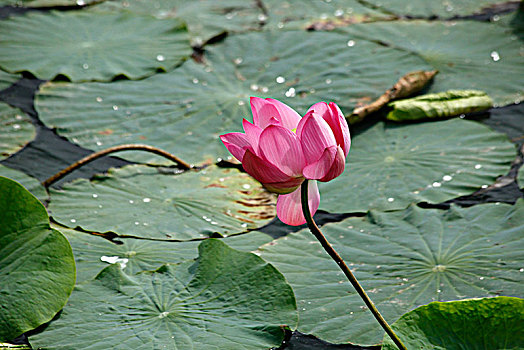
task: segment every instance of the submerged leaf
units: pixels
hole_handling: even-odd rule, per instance
[[[467,113],[485,111],[493,106],[493,101],[485,92],[474,90],[450,90],[445,92],[424,95],[409,99],[392,102],[388,105],[394,109],[387,114],[387,119],[397,122],[430,118],[444,118]]]

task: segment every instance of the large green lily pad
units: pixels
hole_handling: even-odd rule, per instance
[[[119,74],[134,80],[153,74],[158,70],[170,70],[192,54],[185,25],[175,19],[160,20],[150,17],[125,14],[95,14],[84,11],[59,12],[53,11],[46,13],[29,12],[23,16],[16,16],[0,22],[0,68],[13,73],[27,71],[42,79],[55,79],[59,74],[73,81],[109,81]]]
[[[334,33],[293,31],[289,32],[266,32],[232,36],[219,45],[206,47],[205,65],[189,61],[171,73],[157,75],[141,81],[120,81],[109,84],[91,83],[82,84],[52,83],[43,86],[36,99],[36,108],[43,122],[50,127],[56,127],[60,134],[89,149],[97,150],[123,143],[145,143],[165,149],[192,163],[197,163],[207,158],[224,157],[230,155],[217,137],[221,134],[241,129],[242,118],[251,119],[249,96],[273,97],[289,104],[302,114],[313,104],[321,100],[337,102],[348,114],[360,99],[372,99],[379,96],[396,82],[399,77],[410,71],[430,67],[415,55],[384,47],[368,41],[358,41],[348,48],[348,36]],[[159,161],[148,154],[134,154],[123,157],[139,161]]]
[[[111,170],[107,175],[101,175],[89,180],[81,179],[65,185],[59,190],[51,189],[49,209],[54,219],[65,226],[72,227],[80,226],[84,230],[100,232],[113,232],[119,235],[170,240],[183,240],[208,237],[215,232],[225,235],[237,234],[267,224],[275,215],[275,197],[263,189],[260,184],[246,174],[234,169],[221,169],[213,166],[199,172],[191,171],[178,175],[145,166],[129,166],[124,168]]]
[[[196,262],[191,261],[175,265],[165,265],[154,271],[130,275],[125,275],[117,264],[107,267],[93,280],[76,287],[69,302],[58,319],[52,322],[43,332],[30,337],[31,344],[36,347],[59,349],[213,349],[264,349],[280,345],[284,335],[280,325],[295,326],[297,321],[295,298],[291,289],[279,272],[254,254],[236,251],[218,240],[211,239],[203,242],[199,248],[200,256]]]
[[[381,10],[394,13],[400,15],[418,17],[430,17],[437,16],[443,18],[449,18],[457,16],[465,16],[479,13],[484,9],[499,3],[506,2],[502,0],[421,0],[410,2],[399,0],[389,0],[385,1],[377,0],[370,0],[366,2],[371,5],[378,6]]]
[[[113,242],[101,236],[57,226],[56,228],[66,236],[73,249],[77,271],[77,284],[95,278],[98,273],[109,264],[120,264],[123,271],[127,274],[131,275],[141,271],[158,269],[162,264],[175,263],[196,258],[198,254],[197,247],[202,241],[172,242],[139,239],[133,238],[119,238]],[[260,246],[273,240],[270,236],[258,231],[253,231],[248,233],[225,238],[222,240],[233,248],[244,251],[254,251]]]
[[[6,177],[19,183],[35,196],[42,202],[48,198],[47,191],[46,193],[45,189],[38,180],[22,172],[8,167],[0,164],[0,176]]]
[[[34,138],[36,134],[35,128],[31,122],[31,119],[21,111],[6,104],[0,102],[0,160],[18,151]]]
[[[267,11],[267,23],[265,28],[278,29],[300,28],[327,29],[329,30],[341,26],[345,26],[359,22],[391,18],[391,15],[364,5],[362,1],[354,0],[329,0],[331,1],[317,0],[304,1],[298,0],[263,0],[263,4]]]
[[[498,297],[447,302],[434,302],[416,309],[404,315],[396,322],[392,326],[408,349],[436,349],[459,350],[496,349],[521,349],[524,345],[524,334],[521,330],[524,323],[524,300],[512,297]],[[390,338],[385,336],[383,349],[387,350],[398,349],[392,342]]]
[[[524,40],[524,32],[493,23],[485,23],[474,21],[442,22],[433,21],[397,21],[393,22],[380,22],[350,26],[340,30],[349,34],[351,38],[357,37],[376,41],[417,54],[435,69],[440,70],[428,92],[440,92],[455,89],[463,90],[470,89],[485,91],[494,101],[495,105],[505,105],[520,102],[524,97],[524,91],[522,87],[521,78],[524,74],[524,57],[521,53]]]
[[[500,295],[523,296],[522,285],[524,278],[522,271],[521,253],[524,242],[524,201],[520,200],[514,206],[506,204],[485,204],[463,209],[456,207],[443,211],[412,206],[406,210],[386,213],[371,211],[366,217],[346,219],[339,223],[323,225],[322,229],[327,238],[345,260],[387,321],[392,323],[403,313],[428,302]],[[336,265],[306,229],[261,247],[261,256],[282,272],[295,291],[300,320],[298,328],[301,332],[311,333],[325,340],[336,343],[348,341],[363,344],[373,344],[381,341],[384,332]]]
[[[188,1],[184,0],[127,0],[125,1],[107,1],[98,6],[92,7],[94,11],[102,11],[118,12],[127,11],[138,14],[142,14],[152,15],[158,18],[178,18],[187,23],[189,34],[194,45],[200,45],[204,43],[208,40],[224,32],[237,32],[249,30],[256,30],[265,17],[260,7],[258,7],[256,1],[234,0],[223,0],[219,1],[211,0]]]
[[[66,238],[59,232],[50,228],[47,214],[45,209],[41,203],[18,183],[4,177],[0,177],[0,309],[0,342],[12,340],[23,333],[33,329],[46,322],[50,321],[65,304],[73,288],[75,281],[75,266],[71,248]]]
[[[351,150],[347,162],[345,172],[337,179],[320,185],[321,199],[320,208],[332,212],[364,212],[372,208],[382,210],[394,210],[404,208],[411,203],[425,202],[438,203],[463,195],[470,194],[484,186],[492,184],[499,175],[506,175],[515,156],[515,148],[505,135],[497,133],[478,123],[460,119],[429,123],[402,125],[387,123],[378,123],[353,137]]]

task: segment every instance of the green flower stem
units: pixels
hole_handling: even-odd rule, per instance
[[[308,202],[308,180],[305,180],[301,186],[301,193],[302,209],[309,229],[321,244],[324,249],[337,264],[344,273],[372,313],[378,322],[394,342],[400,350],[408,350],[380,313],[357,280],[340,255],[337,253],[317,226],[310,213]]]

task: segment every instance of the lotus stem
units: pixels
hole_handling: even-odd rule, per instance
[[[339,254],[334,249],[320,230],[313,219],[310,213],[308,201],[308,180],[306,179],[301,186],[301,194],[302,210],[309,229],[321,244],[324,249],[337,264],[346,276],[372,313],[378,322],[394,342],[400,350],[408,350],[399,338],[394,332],[390,326],[380,313],[358,281]]]
[[[42,182],[42,185],[46,188],[75,170],[99,158],[109,154],[123,151],[136,150],[144,151],[156,154],[164,157],[176,163],[177,165],[185,170],[190,170],[192,166],[171,153],[152,146],[140,144],[126,144],[112,147],[90,154],[74,163]]]

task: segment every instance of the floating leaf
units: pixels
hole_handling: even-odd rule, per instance
[[[42,202],[48,198],[48,196],[44,188],[38,180],[22,172],[8,167],[0,164],[0,176],[6,177],[19,183],[35,196]]]
[[[498,295],[523,296],[523,279],[521,253],[524,242],[524,200],[519,200],[516,205],[498,204],[486,204],[465,208],[453,207],[449,210],[422,209],[412,205],[407,210],[384,213],[372,211],[364,218],[349,218],[335,224],[324,225],[322,229],[328,240],[345,260],[387,321],[393,322],[403,313],[428,302]],[[296,234],[288,235],[260,248],[261,256],[282,272],[295,291],[299,313],[299,330],[315,335],[327,341],[375,344],[382,339],[383,331],[338,267],[306,229]]]
[[[485,93],[481,91],[471,90],[450,90],[446,92],[418,96],[414,98],[401,100],[392,102],[387,105],[394,109],[387,114],[387,119],[395,121],[408,121],[429,118],[442,118],[460,115],[461,114],[484,111],[492,107],[493,103],[490,97]]]
[[[75,280],[75,267],[71,248],[66,238],[59,232],[50,228],[49,221],[45,208],[39,201],[19,184],[4,177],[0,177],[0,309],[0,342],[12,340],[23,333],[33,329],[46,322],[50,321],[65,304],[73,288]]]
[[[0,159],[4,158],[18,151],[34,138],[36,134],[35,128],[31,122],[31,119],[18,109],[11,107],[8,105],[0,102]]]
[[[446,22],[430,21],[419,21],[378,22],[374,23],[353,25],[342,29],[352,38],[363,38],[380,42],[391,47],[402,49],[416,54],[431,66],[439,72],[430,88],[429,92],[440,92],[454,89],[463,90],[473,89],[484,91],[493,98],[495,105],[503,105],[516,103],[524,98],[524,92],[522,88],[521,78],[524,74],[524,57],[520,52],[524,36],[524,31],[514,31],[510,28],[493,23],[485,23],[474,21]]]
[[[151,75],[159,69],[170,70],[192,54],[185,26],[177,20],[171,19],[161,20],[150,17],[121,14],[95,14],[84,11],[59,12],[53,11],[47,13],[31,12],[21,16],[12,17],[0,22],[0,68],[10,72],[28,71],[41,79],[53,79],[60,74],[75,82],[95,80],[108,81],[120,74],[132,79],[136,79]]]
[[[162,264],[175,263],[196,258],[198,254],[197,247],[201,241],[178,242],[172,242],[127,238],[120,238],[113,242],[101,236],[73,230],[62,227],[54,227],[65,235],[72,246],[76,264],[77,274],[77,284],[95,278],[98,273],[109,264],[120,264],[123,271],[130,275],[143,271],[150,271],[158,269]],[[244,251],[255,251],[259,246],[273,240],[270,236],[260,232],[253,231],[248,233],[225,238],[222,240],[233,248]]]
[[[434,302],[416,309],[404,315],[391,326],[409,349],[443,349],[456,350],[497,349],[521,349],[524,344],[524,335],[521,330],[524,323],[524,300],[512,297],[498,297],[447,302]],[[385,335],[383,349],[388,350],[398,349],[387,335]]]
[[[21,344],[16,344],[4,343],[0,343],[0,350],[14,350],[12,349],[21,350],[32,350],[32,349],[29,345]]]
[[[22,6],[26,7],[37,8],[44,7],[81,6],[88,5],[97,2],[102,2],[106,0],[0,0],[0,5]]]
[[[30,337],[31,344],[36,347],[59,349],[157,349],[161,348],[184,349],[264,349],[280,345],[284,335],[281,325],[295,326],[297,321],[295,298],[291,289],[279,272],[254,254],[236,251],[218,240],[210,239],[200,244],[198,260],[175,265],[165,265],[155,271],[131,275],[124,274],[118,264],[107,267],[94,280],[76,287],[69,302],[58,319],[54,320],[43,332]]]
[[[366,41],[359,41],[349,48],[347,36],[335,33],[293,31],[289,32],[266,32],[232,36],[219,45],[206,47],[206,65],[188,61],[171,73],[161,74],[139,81],[120,81],[109,84],[91,83],[82,84],[52,83],[43,86],[36,99],[36,108],[42,121],[50,127],[56,127],[60,134],[89,149],[97,150],[124,143],[146,143],[166,150],[191,163],[230,155],[217,136],[241,129],[241,118],[251,119],[249,95],[273,97],[290,105],[302,114],[313,104],[319,101],[335,101],[344,110],[350,112],[359,100],[376,98],[397,81],[398,77],[410,71],[427,66],[415,55],[388,48]],[[123,157],[139,161],[159,161],[149,154],[137,153],[130,155],[126,153]]]
[[[504,2],[500,0],[420,0],[412,2],[408,2],[401,0],[388,0],[386,3],[379,0],[370,0],[366,2],[371,5],[379,6],[383,11],[392,12],[399,15],[418,17],[432,17],[436,16],[444,18],[448,18],[458,16],[467,16],[479,13],[484,9],[496,4]]]
[[[105,232],[109,231],[124,236],[136,236],[146,238],[184,240],[209,237],[214,231],[226,235],[231,235],[264,225],[275,217],[274,197],[263,189],[260,184],[246,174],[234,169],[223,169],[212,167],[198,172],[190,171],[179,175],[144,166],[129,166],[124,168],[110,170],[109,174],[97,176],[90,180],[80,179],[65,185],[59,190],[52,189],[49,209],[54,219],[65,226],[74,227],[79,226],[88,231]]]
[[[309,1],[293,0],[264,0],[263,4],[267,11],[268,16],[265,28],[276,29],[286,29],[293,28],[323,30],[331,30],[337,27],[349,25],[355,23],[366,21],[391,18],[391,16],[380,11],[364,5],[359,0],[332,0],[328,1],[318,0]]]
[[[9,86],[17,81],[20,77],[16,75],[10,74],[6,72],[0,70],[0,90],[2,90],[9,87]]]
[[[490,185],[498,176],[507,174],[515,157],[515,148],[505,135],[497,133],[478,123],[460,119],[453,119],[431,123],[413,124],[400,126],[396,124],[379,123],[353,137],[351,151],[347,161],[345,172],[338,178],[328,183],[320,183],[320,190],[322,197],[320,208],[332,212],[364,212],[371,208],[382,210],[394,210],[404,208],[411,203],[425,202],[438,203],[463,195],[470,194],[485,185]]]
[[[93,7],[93,11],[99,11],[122,12],[122,10],[144,15],[145,14],[152,15],[159,18],[179,18],[187,24],[193,45],[201,45],[210,39],[224,32],[235,32],[258,29],[260,20],[264,18],[261,7],[257,6],[256,1],[234,0],[223,0],[219,1],[209,0],[190,1],[180,0],[129,0],[125,1],[107,1],[97,6]]]

